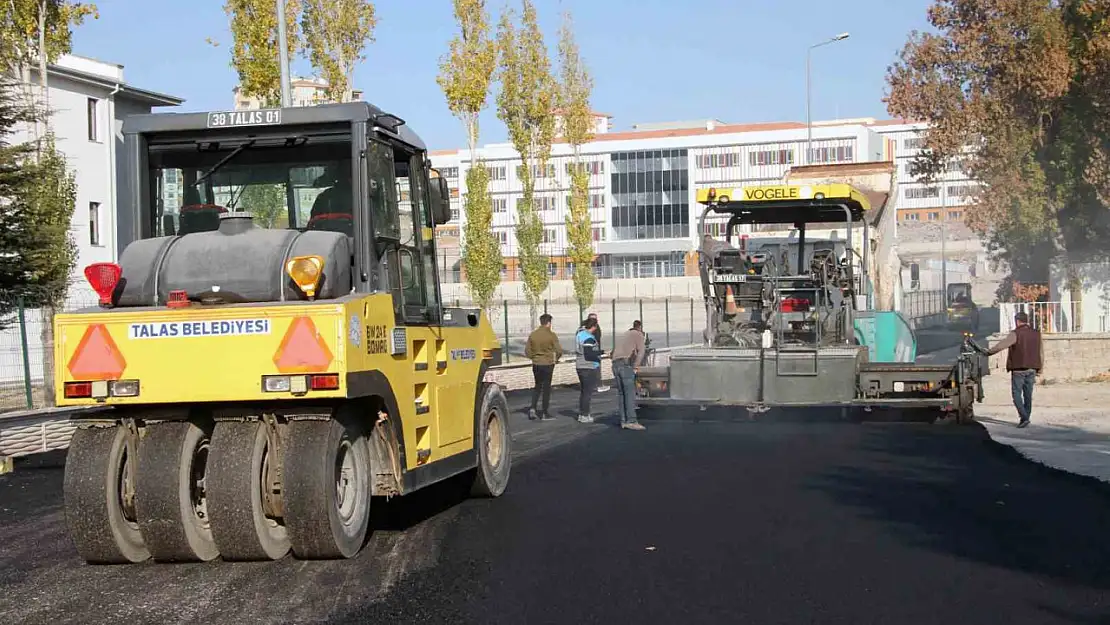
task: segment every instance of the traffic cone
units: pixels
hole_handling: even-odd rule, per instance
[[[725,314],[734,315],[738,313],[737,307],[731,286],[726,286],[725,307]]]

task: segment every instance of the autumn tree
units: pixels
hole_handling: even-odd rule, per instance
[[[353,73],[357,63],[366,60],[363,52],[367,43],[373,41],[373,31],[376,24],[375,6],[367,0],[303,0],[304,6],[301,22],[307,56],[312,65],[328,83],[326,98],[332,102],[351,102]]]
[[[454,0],[454,15],[460,31],[450,42],[448,52],[440,61],[440,72],[436,80],[443,91],[452,114],[462,122],[467,135],[470,163],[465,175],[467,190],[463,205],[465,220],[462,245],[462,260],[471,297],[477,305],[488,311],[500,279],[502,257],[499,243],[492,229],[492,205],[489,189],[490,173],[477,154],[479,138],[479,114],[486,108],[491,84],[497,64],[497,42],[491,37],[489,20],[484,0]]]
[[[531,0],[523,0],[519,27],[514,23],[515,11],[508,9],[502,14],[497,36],[499,59],[498,74],[500,89],[497,99],[499,119],[506,125],[511,141],[522,160],[520,175],[523,186],[523,196],[517,207],[516,235],[518,247],[518,256],[533,323],[536,318],[538,303],[549,282],[548,259],[541,249],[544,236],[543,223],[535,208],[536,178],[541,175],[546,179],[555,131],[554,109],[558,98],[558,85],[551,71],[551,65],[544,39],[537,22],[536,10]]]
[[[261,99],[265,106],[278,106],[281,100],[280,61],[278,50],[278,21],[277,4],[275,0],[226,0],[224,10],[229,17],[232,36],[231,66],[237,73],[241,94]],[[285,0],[287,54],[291,59],[302,46],[297,26],[297,17],[301,11],[301,0]],[[218,43],[209,40],[214,46]]]
[[[897,117],[929,122],[923,153],[914,164],[924,180],[932,181],[955,160],[961,160],[970,177],[982,183],[967,222],[981,234],[993,255],[1008,264],[1016,279],[1028,282],[1046,282],[1051,261],[1061,251],[1072,264],[1106,254],[1110,223],[1106,206],[1110,198],[1110,143],[1110,2],[1101,0],[936,0],[927,15],[936,33],[913,33],[888,75],[888,111]]]
[[[594,258],[592,220],[589,203],[589,175],[582,158],[581,147],[593,139],[590,99],[594,82],[581,58],[579,48],[574,38],[571,16],[565,13],[558,48],[560,67],[559,111],[562,123],[563,136],[573,149],[573,164],[571,168],[571,180],[569,213],[565,220],[568,237],[568,255],[574,264],[573,284],[580,309],[589,308],[593,303],[596,285],[596,277],[591,267]]]

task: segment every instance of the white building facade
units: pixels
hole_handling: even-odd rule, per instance
[[[125,82],[123,66],[67,54],[48,66],[48,93],[52,128],[57,138],[58,149],[65,155],[69,169],[74,172],[77,188],[77,200],[70,230],[77,248],[77,261],[69,297],[71,305],[85,304],[94,297],[83,276],[83,268],[92,262],[117,261],[117,195],[125,172],[117,170],[117,156],[123,145],[122,124],[126,115],[151,113],[155,107],[178,106],[184,99],[135,87]],[[32,78],[37,84],[38,78],[36,70]]]
[[[180,98],[135,87],[124,80],[123,66],[67,54],[48,66],[48,100],[52,111],[51,126],[56,136],[58,149],[65,155],[68,167],[75,175],[78,196],[69,231],[78,252],[64,308],[96,305],[97,297],[83,276],[84,268],[93,262],[117,262],[117,197],[126,173],[117,169],[117,155],[123,148],[122,122],[127,115],[149,113],[156,107],[176,106],[184,101]],[[21,340],[17,323],[0,331],[0,391],[22,388],[24,373]],[[36,384],[43,379],[42,320],[36,310],[27,315],[29,378]],[[11,138],[13,142],[29,139],[29,131]],[[38,84],[37,69],[31,78]],[[0,400],[6,399],[1,391]]]
[[[944,184],[926,186],[914,179],[909,166],[919,149],[922,124],[867,118],[813,123],[811,153],[806,155],[807,125],[798,122],[723,124],[716,120],[639,125],[631,132],[607,132],[608,124],[598,123],[595,139],[580,149],[590,177],[590,203],[596,254],[593,269],[598,276],[616,278],[667,277],[696,274],[695,250],[702,207],[695,202],[696,190],[711,187],[780,184],[789,168],[797,165],[893,161],[897,163],[899,197],[894,199],[900,219],[917,219],[935,212],[937,219],[959,219],[969,198],[956,191],[970,184],[957,168],[948,174]],[[536,205],[545,227],[544,253],[550,256],[549,273],[556,279],[569,277],[574,269],[563,254],[568,245],[565,223],[569,199],[571,148],[564,143],[556,143],[546,171],[537,171]],[[522,200],[521,161],[509,143],[479,147],[479,156],[492,170],[490,189],[494,207],[493,230],[503,246],[503,280],[519,280],[516,266],[517,246],[515,238],[516,203]],[[433,151],[432,161],[452,186],[453,221],[440,229],[445,242],[459,238],[462,231],[462,201],[465,196],[465,172],[470,160],[468,150]],[[447,281],[459,281],[457,255],[441,250],[441,273]],[[724,217],[707,218],[706,231],[713,236],[723,236]]]

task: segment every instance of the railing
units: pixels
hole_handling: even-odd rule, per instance
[[[903,294],[901,312],[915,329],[941,324],[945,323],[946,303],[944,292],[940,290],[929,290],[925,291],[915,291]]]
[[[1029,319],[1030,325],[1046,334],[1051,333],[1067,334],[1080,333],[1110,333],[1110,302],[1097,300],[1080,302],[1020,302],[1000,303],[1000,333],[1007,333],[1013,330],[1015,324],[1014,317],[1017,312],[1025,312]]]

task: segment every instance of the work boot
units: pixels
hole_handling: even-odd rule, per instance
[[[579,415],[577,418],[578,422],[583,423],[592,423],[595,421],[591,415]]]
[[[537,412],[534,408],[530,408],[528,414],[528,419],[531,420],[537,420],[538,418]]]
[[[645,426],[637,422],[630,422],[626,423],[622,423],[621,426],[622,429],[627,429],[631,430],[642,431],[646,430]]]
[[[548,412],[546,411],[540,413],[539,421],[552,421],[556,418]]]
[[[1030,422],[1029,420],[1020,420],[1017,426],[1019,428],[1024,428],[1028,426]]]

